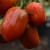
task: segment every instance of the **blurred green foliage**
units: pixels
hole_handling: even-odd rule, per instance
[[[47,17],[50,17],[50,7],[45,7],[45,9],[44,9]]]
[[[47,1],[49,0],[44,0]]]

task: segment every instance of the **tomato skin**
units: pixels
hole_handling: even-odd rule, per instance
[[[5,15],[3,20],[2,23],[2,35],[5,40],[6,41],[10,41],[20,38],[21,34],[22,35],[26,28],[28,21],[28,15],[26,11],[21,9],[20,7],[13,7],[9,9]]]
[[[31,28],[33,27],[27,27],[27,29],[25,33],[24,33],[20,39],[20,40],[24,47],[28,48],[29,49],[36,48],[38,45],[40,41],[38,33],[36,28],[35,27]]]
[[[26,10],[29,14],[29,18],[32,23],[36,25],[40,25],[44,22],[46,17],[45,18],[45,13],[41,5],[40,4],[40,3],[35,2],[31,2],[26,6],[25,10],[26,8]]]
[[[5,14],[6,11],[13,6],[14,6],[14,3],[19,1],[17,0],[0,0],[0,14]]]

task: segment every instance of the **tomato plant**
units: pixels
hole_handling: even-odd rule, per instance
[[[22,35],[26,28],[28,21],[28,16],[27,12],[19,7],[15,6],[17,7],[13,7],[8,10],[5,15],[2,22],[2,35],[6,42],[7,41],[11,41],[17,39]]]

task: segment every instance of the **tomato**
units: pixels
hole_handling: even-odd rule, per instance
[[[23,45],[25,47],[29,49],[36,48],[38,45],[40,41],[37,29],[34,27],[27,27],[27,29],[23,35],[21,36],[20,41]]]
[[[15,6],[17,7],[13,7],[9,9],[6,13],[2,22],[2,35],[5,41],[12,41],[16,39],[20,38],[20,37],[23,33],[25,30],[28,23],[28,16],[27,12],[19,7]]]
[[[46,19],[44,10],[40,4],[40,3],[35,2],[31,2],[25,7],[27,8],[25,8],[29,15],[29,18],[32,23],[36,25],[41,25],[45,20]]]
[[[0,0],[0,14],[4,14],[10,7],[14,6],[14,2],[15,3],[19,0]]]

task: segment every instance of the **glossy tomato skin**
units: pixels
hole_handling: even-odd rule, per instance
[[[5,14],[6,11],[13,6],[15,5],[13,4],[19,1],[17,0],[0,0],[0,14]]]
[[[40,3],[35,2],[31,2],[26,6],[25,10],[26,8],[26,10],[29,14],[29,18],[32,23],[36,25],[40,25],[45,21],[46,17],[45,18],[45,13],[41,5],[40,4]]]
[[[20,39],[20,40],[24,47],[28,48],[29,49],[36,48],[38,45],[40,41],[37,29],[34,27],[28,27],[25,33],[24,33]]]
[[[17,39],[22,35],[26,28],[28,21],[28,15],[26,11],[21,9],[20,7],[13,7],[9,9],[5,15],[3,20],[2,23],[2,34],[3,38],[7,41],[11,41]]]

